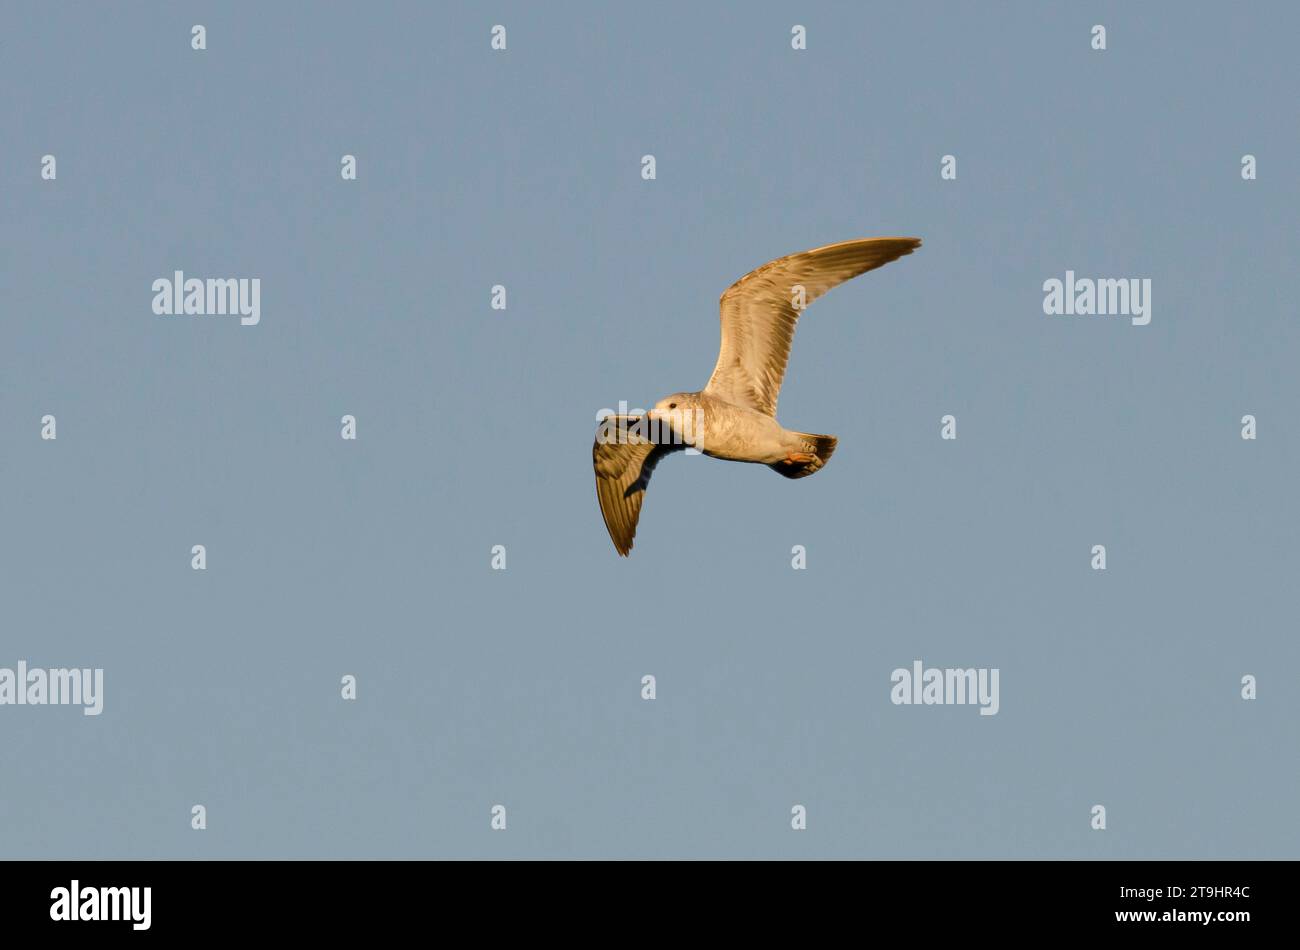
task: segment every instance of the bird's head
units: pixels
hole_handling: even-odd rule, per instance
[[[661,444],[672,442],[693,446],[703,436],[703,416],[702,407],[697,393],[675,393],[658,401],[647,414],[651,427],[651,440]]]

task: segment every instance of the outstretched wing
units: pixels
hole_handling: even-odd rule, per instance
[[[683,449],[684,445],[656,445],[644,435],[641,424],[644,417],[610,416],[603,420],[593,447],[593,462],[598,500],[607,529],[619,555],[627,556],[632,547],[645,492],[654,468],[665,455]]]
[[[777,259],[760,267],[735,282],[720,298],[721,340],[719,359],[703,393],[774,416],[796,325],[801,309],[840,283],[913,252],[922,242],[915,238],[871,238],[838,243]]]

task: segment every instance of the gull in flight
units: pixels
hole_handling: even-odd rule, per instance
[[[668,454],[689,448],[718,459],[764,464],[791,480],[814,474],[826,464],[837,446],[837,437],[787,430],[775,420],[776,407],[798,317],[807,305],[839,284],[910,253],[922,244],[919,239],[884,237],[842,242],[783,257],[763,265],[732,284],[720,297],[721,343],[717,363],[703,391],[672,393],[642,415],[609,415],[601,420],[592,452],[598,500],[607,529],[619,555],[627,556],[632,547],[644,495],[654,468]]]

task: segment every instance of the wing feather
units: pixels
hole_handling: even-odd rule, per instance
[[[725,291],[720,299],[721,343],[717,364],[703,393],[774,416],[800,309],[796,307],[796,288],[802,286],[804,307],[840,283],[913,252],[922,242],[917,238],[883,238],[848,241],[798,253],[769,262],[744,276]]]
[[[619,555],[627,556],[632,548],[645,492],[654,469],[664,456],[682,449],[683,445],[656,445],[641,432],[640,419],[629,417],[607,417],[602,423],[593,447],[593,460],[598,501],[609,534]]]

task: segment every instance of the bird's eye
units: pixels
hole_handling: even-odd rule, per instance
[[[670,409],[675,409],[677,404],[675,403],[670,403],[669,408]]]

